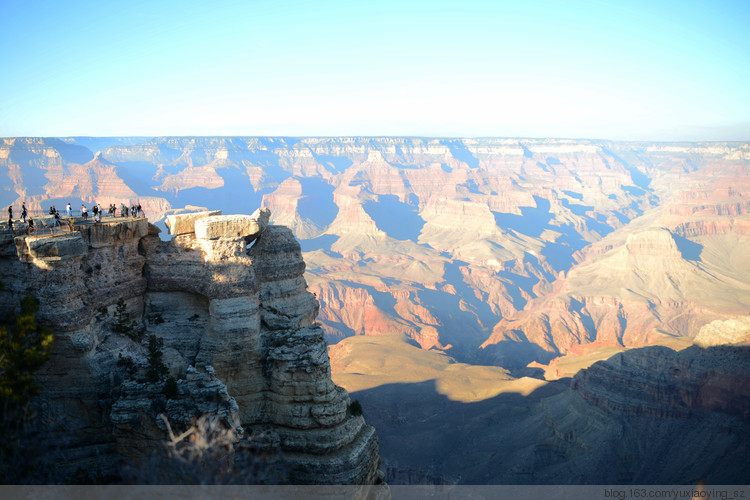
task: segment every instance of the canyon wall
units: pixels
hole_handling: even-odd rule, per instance
[[[76,218],[72,230],[27,236],[21,223],[15,233],[0,235],[0,266],[5,287],[0,292],[0,309],[10,310],[28,293],[39,299],[38,321],[56,334],[51,359],[36,376],[42,392],[34,402],[42,422],[49,423],[48,442],[35,445],[59,450],[58,470],[69,480],[84,471],[87,478],[116,478],[123,460],[138,463],[168,437],[162,413],[176,430],[183,429],[204,414],[215,415],[241,438],[239,444],[270,463],[263,481],[311,484],[376,484],[384,479],[379,471],[378,440],[373,428],[365,423],[360,413],[351,413],[348,393],[333,384],[323,331],[315,321],[319,306],[304,280],[305,265],[298,243],[288,228],[268,224],[268,211],[259,210],[252,216],[225,216],[208,213],[177,216],[173,228],[178,234],[170,241],[161,241],[158,229],[143,218],[105,218],[101,224]],[[176,383],[175,394],[166,396],[164,379],[149,381],[149,336],[160,339],[163,362]]]

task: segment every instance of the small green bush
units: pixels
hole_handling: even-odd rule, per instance
[[[152,334],[148,339],[148,354],[147,359],[148,363],[148,367],[146,371],[146,379],[150,382],[157,382],[163,379],[168,372],[168,369],[162,360],[163,354],[163,340]]]
[[[141,340],[142,330],[136,322],[130,320],[130,316],[127,311],[127,307],[122,297],[117,303],[114,315],[114,321],[111,328],[113,332],[119,334],[127,336],[137,342]]]
[[[136,365],[132,358],[128,357],[123,357],[121,353],[118,356],[117,365],[125,369],[131,377],[135,373],[136,369]]]
[[[355,400],[349,405],[349,409],[353,416],[361,416],[363,412],[362,406],[358,400]]]
[[[169,376],[166,380],[162,392],[166,397],[168,399],[176,399],[178,396],[178,387],[176,379],[172,376]]]

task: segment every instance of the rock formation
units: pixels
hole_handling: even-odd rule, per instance
[[[364,138],[164,137],[121,139],[0,138],[0,178],[6,179],[0,199],[18,208],[23,200],[33,211],[67,202],[140,202],[154,221],[184,205],[218,207],[226,213],[241,213],[248,203],[273,209],[274,222],[291,228],[305,253],[307,282],[320,301],[319,322],[331,344],[349,336],[405,333],[425,349],[439,348],[462,361],[492,363],[514,368],[562,354],[585,344],[640,346],[676,336],[693,337],[707,323],[748,314],[750,291],[746,255],[750,244],[750,173],[746,143],[664,144],[558,139],[463,138]],[[174,233],[195,232],[194,220]]]
[[[395,353],[400,364],[395,370],[379,366],[371,348],[361,349],[354,337],[336,345],[335,362],[344,363],[345,374],[334,372],[334,376],[361,389],[352,393],[368,410],[368,420],[379,429],[382,459],[391,484],[634,484],[747,484],[750,477],[747,466],[750,448],[750,346],[689,347],[678,352],[662,346],[631,349],[598,362],[567,379],[545,382],[534,378],[531,386],[502,374],[464,374],[450,381],[450,370],[432,371],[441,354],[430,350],[408,359],[402,346]],[[371,383],[395,373],[411,382],[383,384]],[[499,394],[483,394],[474,400],[458,399],[484,387]],[[376,366],[373,377],[364,377],[368,363]],[[381,349],[387,346],[379,340],[368,340]],[[463,377],[473,382],[461,388]],[[454,362],[450,369],[465,369]]]
[[[267,475],[265,482],[283,481],[308,484],[376,484],[384,478],[378,470],[378,440],[373,428],[349,410],[349,394],[332,383],[324,333],[315,322],[319,305],[307,288],[300,246],[288,228],[268,224],[269,211],[259,210],[251,216],[224,216],[209,212],[174,216],[169,224],[177,235],[171,241],[161,241],[158,229],[145,219],[107,219],[99,224],[78,220],[73,231],[36,236],[6,235],[0,242],[0,264],[5,287],[0,293],[0,308],[8,310],[29,292],[40,300],[39,322],[52,328],[56,338],[51,359],[37,375],[42,390],[35,403],[43,420],[62,426],[47,445],[66,432],[60,465],[68,477],[85,470],[89,477],[115,478],[122,458],[137,461],[166,438],[166,426],[158,414],[165,414],[173,428],[185,427],[202,414],[215,414],[238,433],[249,448],[273,461],[285,477]],[[150,377],[153,362],[148,360],[154,345],[176,386],[169,395],[163,377]],[[155,336],[153,347],[145,341]]]

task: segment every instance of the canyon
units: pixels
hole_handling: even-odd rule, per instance
[[[725,387],[732,371],[700,372],[701,363],[715,364],[724,352],[738,374],[746,374],[750,303],[750,143],[631,143],[585,139],[340,137],[336,138],[228,137],[88,138],[0,138],[0,203],[42,211],[50,205],[139,202],[166,238],[166,219],[188,212],[219,209],[224,213],[250,214],[258,206],[270,209],[272,226],[287,226],[303,251],[307,290],[320,306],[314,329],[329,345],[333,381],[361,401],[369,423],[377,426],[388,482],[682,482],[710,477],[730,483],[745,476],[728,462],[710,468],[719,450],[739,461],[748,457],[742,406],[747,404],[746,378],[731,395],[722,388],[716,400],[735,401],[735,405],[692,403],[705,397],[683,394],[680,405],[672,401],[625,404],[634,396],[625,390],[632,365],[650,366],[639,374],[645,392],[656,383],[643,374],[667,377],[679,370],[681,383],[710,388]],[[690,467],[676,467],[658,477],[652,456],[640,451],[639,433],[649,429],[681,456],[705,455]],[[717,449],[691,449],[690,440],[705,423]],[[631,443],[630,452],[607,452],[593,443],[619,440]],[[264,314],[270,325],[287,320],[272,311],[293,306],[280,298]],[[191,296],[173,302],[185,313],[206,307]],[[599,459],[618,465],[605,472],[595,469]],[[160,280],[172,280],[167,257]],[[485,447],[480,436],[493,428]]]
[[[232,435],[230,461],[263,460],[264,467],[259,477],[233,471],[232,481],[273,483],[381,485],[376,431],[351,406],[347,392],[332,382],[324,334],[314,321],[319,307],[303,278],[305,266],[298,243],[288,228],[269,224],[269,211],[258,209],[251,215],[221,215],[220,211],[171,216],[171,241],[161,241],[158,229],[145,218],[107,218],[98,223],[77,217],[69,229],[27,235],[22,223],[0,237],[0,266],[3,283],[0,306],[6,312],[31,293],[39,302],[37,321],[55,332],[51,358],[35,376],[41,391],[33,402],[38,419],[22,445],[54,454],[56,481],[118,481],[123,465],[143,467],[173,431],[191,429],[196,419],[210,417]],[[155,350],[173,384],[172,395],[154,360]],[[38,217],[38,227],[52,220]],[[154,478],[160,471],[142,471]]]

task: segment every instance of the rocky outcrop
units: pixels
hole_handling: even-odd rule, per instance
[[[622,352],[605,361],[600,361],[576,374],[570,386],[586,401],[609,411],[624,414],[674,418],[687,418],[694,412],[701,410],[735,414],[747,419],[750,415],[750,349],[720,346],[706,349],[695,346],[676,352],[662,345]]]
[[[183,214],[174,214],[166,216],[165,223],[171,235],[177,235],[195,233],[195,224],[197,220],[212,216],[222,215],[220,210],[215,210],[213,211],[209,211],[195,212]]]
[[[708,324],[704,325],[694,339],[694,344],[704,347],[723,345],[745,345],[750,344],[750,317],[742,317],[725,320],[715,320]]]
[[[284,477],[268,477],[265,481],[289,481],[294,483],[373,484],[383,481],[378,469],[378,440],[373,428],[349,411],[349,395],[331,382],[330,365],[322,329],[314,322],[319,308],[303,277],[305,266],[299,245],[289,229],[268,224],[269,211],[260,210],[251,216],[177,215],[169,226],[179,233],[170,242],[159,239],[159,230],[144,219],[103,223],[76,222],[73,232],[41,238],[18,237],[1,240],[0,261],[6,286],[0,293],[0,305],[8,309],[28,292],[40,298],[39,322],[50,326],[56,334],[53,356],[38,375],[42,391],[36,403],[44,415],[57,422],[68,422],[62,471],[84,470],[101,477],[113,477],[121,459],[137,460],[166,438],[166,425],[159,415],[163,413],[174,428],[184,428],[203,413],[217,415],[242,438],[241,448],[254,450],[283,464]],[[153,375],[155,348],[174,384],[168,389],[161,374]],[[206,230],[199,235],[186,230],[204,226]]]

